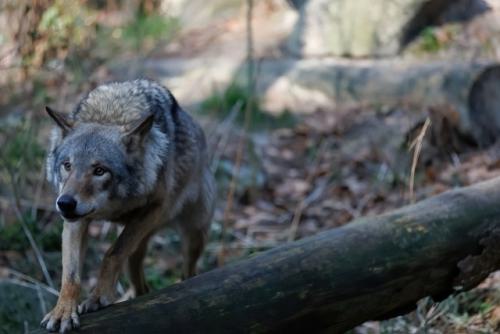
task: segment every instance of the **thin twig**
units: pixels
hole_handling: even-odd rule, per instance
[[[35,220],[37,215],[37,210],[39,205],[42,194],[43,183],[45,179],[45,166],[43,166],[40,171],[40,172],[35,189],[35,195],[31,209],[31,215]]]
[[[221,266],[225,263],[225,241],[229,222],[229,218],[232,208],[237,179],[243,158],[244,147],[246,142],[246,138],[251,118],[251,114],[253,110],[254,100],[255,81],[256,81],[254,73],[253,46],[252,24],[253,10],[253,0],[247,0],[247,13],[246,17],[247,37],[247,55],[248,71],[247,75],[248,89],[248,100],[246,106],[244,118],[244,132],[239,141],[233,171],[232,178],[230,183],[225,207],[223,215],[223,224],[221,234],[221,245],[218,260],[218,265]]]
[[[26,222],[19,209],[19,205],[20,204],[16,203],[15,208],[15,212],[17,217],[21,224],[23,230],[34,252],[36,258],[38,262],[48,285],[53,288],[54,286],[53,282],[48,271],[47,267],[41,252],[31,232],[28,227]]]
[[[239,98],[236,103],[231,107],[230,111],[227,115],[222,122],[219,122],[208,131],[207,132],[207,137],[209,141],[212,146],[217,146],[221,139],[214,139],[212,138],[217,137],[218,133],[223,132],[227,129],[227,127],[232,125],[244,102]]]
[[[22,209],[23,208],[24,208],[32,210],[33,206],[36,210],[40,210],[48,212],[56,212],[56,208],[51,205],[49,206],[42,203],[36,203],[36,207],[33,203],[33,201],[25,199],[19,199],[19,203]],[[12,199],[9,197],[4,196],[0,196],[0,208],[4,207],[8,207],[10,208],[12,204]]]
[[[240,169],[243,158],[243,153],[246,140],[246,130],[243,135],[240,139],[238,145],[232,176],[227,196],[226,204],[223,215],[223,224],[221,234],[221,247],[218,259],[218,265],[221,266],[225,263],[225,241],[228,228],[230,214],[232,209],[235,190],[236,190],[236,185],[239,174]]]
[[[25,282],[21,280],[13,278],[2,278],[4,279],[0,279],[0,283],[4,283],[3,282],[12,284],[32,289],[37,290],[39,287],[52,294],[55,296],[58,296],[58,292],[53,289],[49,288],[44,288],[44,286],[36,284]]]
[[[18,192],[18,187],[16,183],[16,176],[13,171],[10,167],[4,156],[0,156],[0,158],[5,166],[8,173],[14,199],[14,211],[16,216],[20,223],[24,233],[28,240],[42,271],[43,274],[48,285],[53,289],[54,285],[49,273],[45,262],[41,252],[31,232],[28,227],[26,220],[22,213],[21,206],[20,194]]]
[[[421,130],[418,135],[411,144],[408,151],[414,150],[412,163],[409,184],[409,193],[410,203],[414,203],[416,199],[414,192],[414,182],[416,169],[418,160],[421,150],[424,137],[428,128],[431,124],[430,118],[426,118],[425,122]]]
[[[38,298],[40,303],[40,307],[42,315],[45,315],[47,312],[47,307],[44,299],[42,294],[42,290],[40,286],[41,285],[36,285],[36,289]]]
[[[102,241],[106,239],[112,226],[112,223],[108,221],[103,221],[101,225],[100,234],[99,239]]]
[[[41,252],[32,234],[27,225],[27,223],[22,213],[21,208],[20,199],[15,182],[15,178],[14,174],[11,169],[12,168],[7,168],[10,177],[10,181],[14,197],[14,211],[16,216],[20,223],[24,233],[28,240],[42,271],[43,274],[48,285],[53,289],[54,285],[49,273]],[[7,166],[9,164],[4,164]]]
[[[219,165],[221,157],[225,150],[229,141],[231,131],[229,130],[234,122],[236,116],[241,110],[243,103],[241,100],[238,100],[232,108],[230,112],[226,118],[218,128],[214,130],[215,134],[220,132],[223,134],[213,147],[211,162],[211,169],[214,173],[216,171]]]
[[[1,64],[3,60],[9,56],[17,51],[18,47],[16,46],[17,47],[12,47],[4,52],[1,56],[0,54],[0,64]]]
[[[6,269],[8,274],[14,276],[19,280],[25,281],[30,283],[34,285],[37,285],[44,290],[54,295],[58,296],[59,292],[53,288],[28,275],[27,275],[16,270],[11,268],[4,268]]]
[[[294,212],[293,218],[288,232],[288,242],[295,240],[298,228],[302,214],[304,210],[314,199],[318,197],[322,194],[324,190],[322,187],[317,187],[322,191],[317,191],[316,192],[317,188],[310,192],[310,194],[302,199],[299,204],[296,208]],[[321,162],[322,154],[324,147],[324,141],[320,145],[320,146],[316,156],[314,160],[314,165],[313,169],[307,176],[306,180],[306,184],[312,184],[313,180],[317,173],[319,166]]]
[[[254,57],[253,38],[252,24],[253,14],[253,0],[247,0],[246,32],[247,42],[247,62],[248,66],[247,71],[247,82],[250,101],[248,102],[253,102],[253,99],[255,87]]]

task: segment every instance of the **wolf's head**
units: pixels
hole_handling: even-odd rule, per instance
[[[64,114],[46,107],[48,113],[57,125],[53,134],[51,151],[47,160],[48,179],[54,184],[59,193],[56,202],[56,208],[66,220],[72,221],[84,218],[95,219],[109,219],[124,209],[124,205],[129,205],[131,198],[142,195],[149,190],[156,181],[160,164],[158,154],[166,143],[158,140],[157,130],[153,125],[154,115],[149,114],[127,125],[119,125],[78,122],[74,121]]]

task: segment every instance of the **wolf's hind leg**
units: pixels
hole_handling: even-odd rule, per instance
[[[190,228],[186,229],[181,229],[182,243],[182,250],[183,262],[182,271],[183,279],[186,279],[195,276],[197,272],[196,267],[198,260],[202,253],[205,247],[207,239],[207,233],[206,229],[202,228]]]
[[[182,241],[183,267],[183,278],[185,279],[196,275],[196,267],[198,260],[204,249],[208,239],[208,235],[215,207],[215,202],[216,190],[215,181],[210,170],[207,167],[203,172],[201,183],[201,188],[199,194],[198,199],[186,205],[177,220],[178,228],[181,234]]]
[[[181,236],[181,245],[183,259],[182,274],[184,279],[186,279],[196,275],[196,267],[198,260],[202,253],[207,242],[209,229],[212,216],[212,210],[207,210],[207,206],[200,200],[190,203],[188,203],[176,220],[177,226]]]
[[[149,240],[151,235],[147,235],[141,242],[137,249],[133,254],[129,256],[128,263],[128,268],[130,280],[136,297],[150,292],[146,282],[144,272],[143,264],[145,256],[147,251],[148,245]]]

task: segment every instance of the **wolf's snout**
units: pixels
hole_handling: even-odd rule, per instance
[[[61,212],[64,213],[72,213],[75,211],[77,204],[76,200],[72,196],[68,195],[61,195],[57,200],[57,205]]]

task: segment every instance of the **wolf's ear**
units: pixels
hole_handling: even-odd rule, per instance
[[[47,106],[45,108],[48,114],[56,123],[62,130],[63,131],[63,135],[65,135],[72,130],[73,126],[74,125],[72,121],[68,119],[67,115],[64,114],[60,112],[54,110]]]
[[[154,114],[150,114],[132,123],[128,128],[129,128],[125,133],[123,137],[123,142],[128,149],[136,148],[140,143],[141,144],[147,133],[151,130],[154,120]]]

